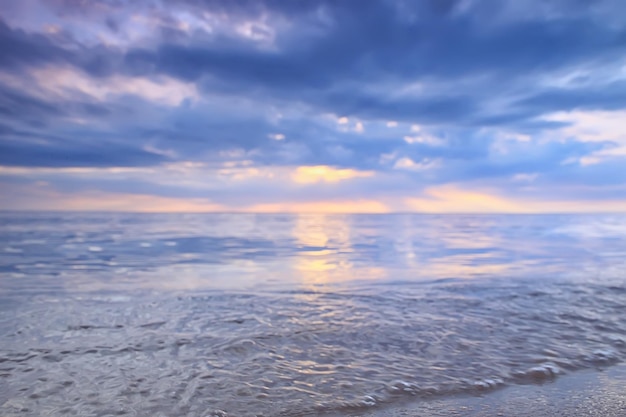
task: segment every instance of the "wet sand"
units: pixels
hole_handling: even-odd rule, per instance
[[[512,386],[477,397],[461,397],[422,401],[382,410],[356,414],[361,417],[425,417],[453,416],[482,417],[500,416],[509,417],[626,417],[626,364],[621,364],[604,370],[582,371],[565,375],[551,382],[540,385],[526,385]]]

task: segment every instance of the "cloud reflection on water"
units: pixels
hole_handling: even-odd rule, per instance
[[[273,285],[288,287],[336,285],[357,281],[426,281],[447,278],[462,279],[483,276],[511,278],[569,275],[594,276],[619,273],[625,258],[625,217],[616,215],[572,216],[390,215],[312,215],[189,214],[181,215],[101,214],[33,214],[3,213],[0,218],[3,231],[0,235],[0,263],[3,289],[11,291],[63,290],[68,292],[114,290],[131,291],[137,289],[157,290],[240,289]]]

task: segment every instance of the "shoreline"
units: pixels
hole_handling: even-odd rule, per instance
[[[387,406],[380,409],[347,414],[343,416],[356,417],[436,417],[452,416],[475,417],[551,417],[555,416],[580,417],[626,417],[626,363],[620,363],[604,369],[584,370],[563,375],[552,381],[541,384],[513,385],[479,396],[463,396],[432,399]]]

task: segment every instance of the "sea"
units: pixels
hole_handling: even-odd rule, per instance
[[[0,212],[0,416],[153,416],[157,417],[292,416],[356,416],[390,406],[464,396],[488,396],[508,386],[547,386],[559,378],[579,372],[602,372],[626,360],[626,215],[430,215],[422,214],[350,215],[292,214],[166,214]]]

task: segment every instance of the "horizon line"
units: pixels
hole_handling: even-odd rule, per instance
[[[464,211],[453,212],[445,211],[441,212],[429,211],[400,211],[378,212],[336,212],[330,211],[326,212],[320,211],[263,211],[259,212],[251,211],[150,211],[142,210],[138,211],[116,210],[92,210],[88,209],[82,210],[63,210],[53,209],[49,210],[41,209],[0,209],[0,213],[65,213],[70,214],[75,213],[88,214],[86,213],[99,214],[190,214],[196,215],[203,214],[219,214],[266,215],[522,215],[608,215],[612,214],[619,215],[626,215],[626,211],[530,211],[526,212],[514,211],[492,211],[494,212]]]

